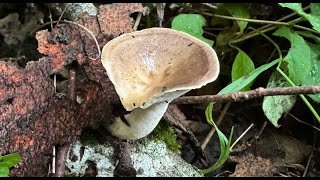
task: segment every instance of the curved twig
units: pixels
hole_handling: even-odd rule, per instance
[[[100,58],[101,54],[101,50],[96,38],[94,34],[89,29],[82,25],[78,23],[72,21],[64,20],[59,20],[57,21],[53,21],[45,23],[42,25],[34,29],[30,34],[32,34],[37,30],[40,28],[41,28],[49,24],[53,23],[57,23],[62,22],[76,25],[82,28],[90,34],[95,42],[96,46],[97,46],[98,52],[99,53],[97,57],[95,58],[87,57],[92,60],[98,60],[96,59]]]

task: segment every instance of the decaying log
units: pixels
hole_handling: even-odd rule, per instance
[[[83,128],[88,127],[96,127],[100,125],[102,121],[108,120],[112,116],[110,103],[119,103],[118,97],[101,64],[100,59],[90,61],[90,57],[96,57],[98,53],[94,40],[80,27],[74,24],[61,23],[50,31],[44,30],[37,32],[36,37],[38,41],[38,51],[45,56],[36,61],[30,61],[25,68],[19,68],[8,62],[0,61],[0,155],[18,152],[22,159],[21,162],[11,170],[10,176],[46,176],[51,158],[51,150],[54,145],[74,142],[79,136]],[[76,93],[83,101],[79,103],[69,100],[66,96],[57,95],[54,91],[52,75],[59,72],[68,65],[77,62],[85,71],[87,79],[77,82],[77,86]],[[122,30],[120,26],[116,33],[101,32],[100,23],[97,17],[84,14],[76,22],[87,27],[94,33],[101,48],[112,38],[129,30]],[[143,9],[141,4],[117,4],[117,6],[125,6],[131,8],[127,17],[131,19],[130,14]],[[99,18],[105,16],[104,11],[100,11]],[[106,5],[99,8],[107,9]],[[120,21],[113,19],[113,23]]]

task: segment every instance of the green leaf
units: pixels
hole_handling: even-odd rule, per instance
[[[238,3],[224,3],[222,7],[228,11],[233,17],[246,18],[250,18],[250,14],[247,5]],[[249,22],[243,21],[236,21],[240,29],[240,32],[243,33],[243,32],[246,27],[248,23]]]
[[[315,35],[309,31],[294,31],[300,35],[302,35],[302,36],[314,39],[314,41],[318,44],[320,44],[320,37]]]
[[[230,153],[230,149],[231,141],[232,136],[234,127],[232,127],[231,132],[229,137],[229,141],[226,137],[218,128],[214,122],[212,116],[213,103],[209,103],[209,104],[206,109],[205,113],[208,123],[212,125],[216,130],[220,143],[220,155],[218,161],[211,167],[207,169],[205,169],[199,170],[200,173],[205,174],[209,173],[214,170],[222,166],[228,158]]]
[[[280,6],[289,8],[295,11],[299,14],[303,14],[304,13],[303,9],[301,5],[301,3],[279,3]]]
[[[311,14],[315,16],[320,16],[320,3],[310,3]]]
[[[180,14],[173,19],[172,23],[171,28],[180,31],[182,31],[191,35],[205,42],[211,46],[213,46],[214,41],[207,39],[202,36],[203,35],[203,31],[202,27],[206,24],[206,21],[204,17],[198,14]]]
[[[284,61],[288,62],[289,77],[293,82],[294,84],[299,85],[303,82],[306,75],[306,74],[310,72],[311,68],[311,52],[309,47],[301,36],[297,34],[297,33],[286,27],[282,27],[276,31],[273,35],[284,37],[289,40],[291,44],[291,49],[290,47],[288,54],[284,57]]]
[[[267,64],[265,64],[259,67],[247,75],[240,78],[230,84],[221,90],[218,94],[225,94],[239,91],[249,84],[250,83],[260,74],[271,67],[276,64],[281,60],[279,59],[277,59]]]
[[[308,44],[311,50],[311,68],[310,72],[307,73],[303,82],[302,81],[302,85],[319,85],[320,83],[320,45]],[[315,94],[317,95],[307,95],[315,101],[319,103],[320,103],[320,94]]]
[[[20,156],[18,154],[12,153],[14,154],[3,155],[5,156],[0,156],[0,167],[6,167],[10,168],[15,165],[20,161]]]
[[[13,166],[17,164],[20,160],[20,156],[19,155],[14,153],[15,154],[10,154],[2,156],[0,156],[0,177],[7,177],[9,174],[9,169]]]
[[[284,113],[288,113],[291,109],[295,103],[296,99],[296,95],[287,95],[283,96],[270,96],[264,97],[262,108],[264,112],[264,113],[271,123],[276,127],[280,127],[280,125],[278,125],[278,121]],[[286,83],[286,81],[276,70],[271,76],[267,85],[267,88],[284,87],[285,87]]]
[[[309,14],[305,13],[302,8],[301,3],[279,3],[282,7],[286,7],[291,9],[298,13],[300,15],[305,18],[312,24],[313,28],[319,32],[320,32],[320,17],[319,15]],[[318,7],[318,5],[315,6]],[[314,6],[313,8],[315,8]]]
[[[249,56],[243,51],[241,49],[237,48],[239,52],[238,53],[232,66],[232,73],[231,71],[232,82],[233,82],[242,77],[247,75],[255,69],[254,63],[253,62]],[[252,86],[253,81],[252,81],[241,90],[244,91],[250,90],[251,84]]]
[[[221,18],[213,16],[212,17],[212,18],[210,22],[210,26],[214,26],[219,25],[222,27],[226,27],[230,26],[230,22],[232,22],[228,19]],[[223,4],[222,3],[217,5],[217,9],[215,9],[214,13],[216,14],[223,15],[227,15],[228,13],[229,12],[225,9],[221,7],[223,7]]]
[[[0,177],[8,177],[9,173],[9,168],[5,167],[1,167],[0,165]]]

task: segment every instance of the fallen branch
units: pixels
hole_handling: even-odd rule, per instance
[[[252,99],[255,98],[266,96],[290,95],[307,94],[316,94],[320,93],[320,85],[314,85],[312,86],[303,86],[274,88],[270,89],[266,89],[261,87],[256,89],[244,92],[238,92],[226,94],[219,95],[215,95],[193,96],[186,96],[180,97],[172,101],[173,104],[197,104],[201,103],[218,102],[234,102]]]

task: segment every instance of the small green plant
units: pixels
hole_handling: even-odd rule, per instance
[[[180,14],[173,19],[172,24],[172,29],[183,31],[207,43],[212,46],[214,42],[210,40],[206,39],[202,36],[203,32],[202,28],[206,22],[202,16],[198,14]],[[213,166],[208,169],[200,170],[200,173],[204,174],[208,173],[221,166],[222,166],[229,156],[231,139],[233,131],[233,127],[232,127],[230,136],[229,141],[226,137],[218,128],[215,124],[212,117],[212,113],[213,103],[209,103],[209,104],[206,110],[206,116],[208,123],[215,127],[220,141],[220,155],[219,159]],[[243,61],[248,62],[252,60],[245,57],[245,53],[239,52],[238,61],[235,66],[241,65]],[[244,72],[240,70],[235,71],[234,76],[236,77],[244,74],[242,73],[248,73],[254,69],[254,65],[252,63],[251,66]],[[250,82],[243,87],[241,89],[248,85]]]
[[[219,95],[230,93],[249,90],[254,81],[259,75],[277,65],[272,71],[266,88],[307,85],[320,85],[320,15],[319,11],[320,7],[320,3],[310,3],[310,5],[303,8],[301,3],[279,3],[279,6],[291,9],[294,13],[291,14],[301,16],[288,22],[283,22],[289,18],[285,17],[278,21],[271,21],[254,19],[250,19],[250,12],[247,5],[238,3],[229,4],[221,3],[214,13],[205,13],[201,11],[196,11],[212,17],[210,24],[211,26],[224,27],[219,33],[216,39],[215,49],[225,58],[227,53],[233,52],[232,48],[237,49],[238,53],[234,59],[231,70],[231,83],[218,92]],[[317,103],[320,102],[320,94],[300,95],[265,97],[262,104],[262,108],[267,118],[275,127],[279,127],[278,120],[285,114],[289,112],[294,105],[298,96],[301,98],[314,116],[320,122],[320,117],[309,101],[310,99]],[[255,59],[251,59],[240,47],[240,44],[237,48],[234,44],[242,42],[259,35],[267,39],[274,47],[279,56],[275,58],[273,53],[260,67],[255,68]],[[210,168],[206,170],[201,170],[202,173],[207,173],[222,165],[228,157],[228,147],[231,139],[228,140],[216,126],[213,121],[211,116],[213,103],[210,103],[206,110],[206,117],[208,122],[216,128],[220,143],[221,153],[218,162]],[[183,31],[201,39],[203,32],[198,30],[205,24],[205,19],[199,18],[198,23],[193,22],[189,24],[187,19],[196,15],[183,15],[183,18],[176,17],[179,21],[173,20],[172,28]],[[282,56],[282,51],[278,45],[265,33],[270,31],[274,31],[272,35],[278,39],[283,38],[287,40],[291,45],[289,49],[286,46],[284,50],[288,50],[285,56]],[[268,24],[257,29],[251,27],[251,23]],[[192,27],[197,28],[198,35],[192,34]],[[302,21],[306,22],[304,26],[298,25]],[[310,23],[310,29],[305,25],[306,23]],[[306,11],[310,7],[310,14]],[[228,23],[231,19],[234,23]],[[232,24],[227,29],[228,24]],[[198,18],[193,18],[194,21]],[[308,101],[307,96],[310,98]]]
[[[251,27],[247,28],[254,30],[241,36],[231,36],[236,33],[233,31],[229,32],[231,39],[224,36],[226,32],[221,31],[217,38],[217,46],[229,45],[231,47],[236,48],[239,52],[234,62],[232,69],[232,83],[221,90],[218,94],[223,94],[235,92],[243,90],[248,90],[254,79],[256,79],[261,73],[277,64],[276,71],[279,74],[271,76],[268,83],[267,88],[283,87],[288,86],[311,85],[316,85],[320,83],[320,73],[318,73],[320,66],[319,60],[320,48],[320,28],[320,18],[319,13],[320,3],[310,3],[310,7],[311,13],[308,14],[304,12],[301,3],[279,3],[279,5],[285,8],[289,8],[296,12],[301,17],[289,22],[280,22],[249,19],[239,12],[241,11],[245,12],[245,8],[240,4],[233,4],[232,9],[224,4],[220,8],[228,11],[232,16],[226,16],[218,14],[213,15],[212,21],[220,18],[224,19],[235,20],[240,26],[239,22],[265,23],[269,25],[279,25],[275,28],[267,28],[260,30],[256,30]],[[238,57],[241,50],[232,44],[246,40],[257,35],[261,35],[274,45],[279,55],[279,58],[254,70],[247,74],[246,73],[250,72],[246,64],[250,64],[249,61],[244,64],[243,57],[240,62]],[[282,115],[288,113],[295,103],[295,96],[279,96],[275,97],[265,97],[263,103],[262,108],[267,118],[275,127],[279,127],[278,122]],[[270,38],[263,33],[275,29],[277,30],[272,35],[288,39],[291,45],[286,56],[282,57],[281,51],[277,44]],[[303,101],[310,110],[316,119],[320,122],[320,117],[307,98],[303,95],[299,95]],[[300,21],[308,21],[312,25],[313,29],[297,25]],[[320,94],[314,95],[307,95],[313,100],[318,103],[320,102]],[[238,7],[239,13],[231,13],[236,7]],[[301,29],[305,31],[298,31],[294,28]],[[221,38],[226,40],[219,41]],[[246,28],[245,25],[241,29]],[[249,60],[249,56],[245,58]],[[243,74],[241,78],[241,70]],[[240,72],[239,74],[234,72]]]
[[[210,124],[215,128],[220,142],[220,155],[218,160],[214,165],[207,169],[200,170],[200,173],[205,174],[209,173],[214,170],[222,166],[229,157],[230,151],[231,140],[233,132],[234,127],[231,128],[229,139],[227,139],[225,135],[220,131],[214,122],[213,119],[212,115],[213,103],[209,103],[209,104],[206,109],[205,113],[207,121]]]
[[[169,124],[164,121],[160,121],[156,128],[154,130],[151,135],[151,138],[155,140],[162,140],[167,146],[167,148],[171,150],[176,152],[180,150],[181,149],[181,145],[177,142],[176,137],[177,139],[176,134],[174,130]]]
[[[231,74],[232,82],[244,76],[245,76],[254,70],[255,68],[254,64],[250,57],[243,51],[237,47],[234,46],[230,44],[230,46],[238,50],[238,53],[236,57],[232,66],[232,70]],[[250,90],[250,88],[253,83],[253,81],[252,81],[241,90],[244,91]]]
[[[9,176],[10,168],[17,164],[20,160],[21,159],[19,155],[15,153],[11,154],[5,155],[4,156],[0,156],[0,177],[7,177]]]

